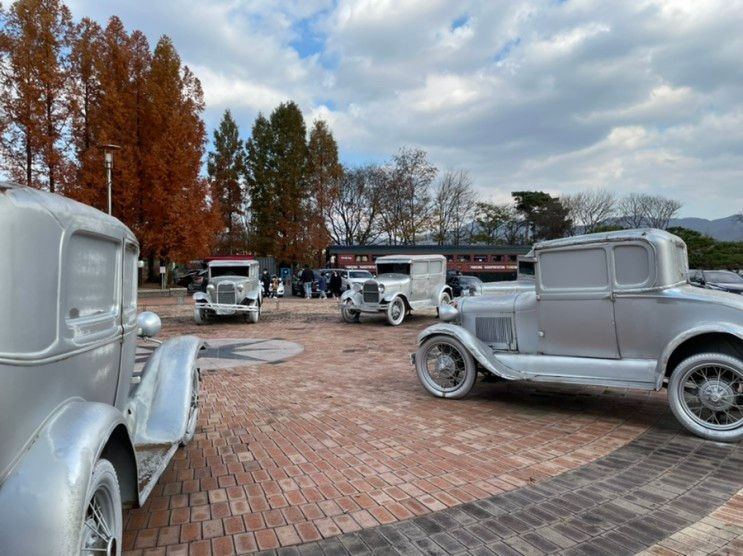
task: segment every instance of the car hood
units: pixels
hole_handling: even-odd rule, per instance
[[[743,284],[737,283],[713,282],[708,282],[706,284],[712,288],[724,290],[728,292],[743,293]]]
[[[385,289],[385,293],[397,291],[401,289],[406,284],[410,282],[410,276],[403,274],[383,274],[374,279],[365,281],[364,283],[375,283],[383,285]]]

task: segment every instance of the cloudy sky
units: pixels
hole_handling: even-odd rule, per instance
[[[246,137],[258,112],[269,113],[278,103],[290,99],[299,103],[309,124],[318,117],[328,121],[339,143],[343,162],[350,165],[385,161],[402,145],[422,146],[440,168],[468,169],[482,195],[496,201],[506,200],[513,189],[538,188],[557,194],[599,187],[628,191],[657,192],[683,201],[682,215],[718,218],[743,210],[743,2],[705,0],[608,2],[591,0],[500,2],[493,0],[257,0],[253,1],[183,0],[67,0],[76,18],[88,15],[102,23],[113,13],[120,16],[129,30],[142,29],[154,44],[159,36],[167,33],[204,85],[210,134],[226,108],[232,109]]]

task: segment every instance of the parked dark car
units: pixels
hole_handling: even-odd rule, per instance
[[[291,287],[292,291],[292,295],[301,297],[305,296],[304,287],[301,281],[301,269],[292,277]],[[312,285],[312,297],[316,297],[319,296],[319,283],[320,275],[317,270],[313,270],[314,278]]]
[[[731,271],[721,270],[689,270],[689,280],[692,285],[709,289],[739,294],[743,294],[743,277],[736,273]]]
[[[463,295],[479,295],[481,292],[482,282],[478,277],[469,275],[464,275],[455,270],[453,271],[447,271],[447,275],[446,284],[452,289],[453,297],[459,297]]]
[[[199,270],[192,274],[190,280],[186,285],[187,290],[190,295],[198,291],[206,291],[206,287],[208,280],[208,269]]]

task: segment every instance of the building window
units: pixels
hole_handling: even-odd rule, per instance
[[[495,262],[501,262],[503,259],[501,255],[492,255],[492,261]]]
[[[355,258],[356,262],[368,262],[369,258],[368,259],[368,255],[356,255]]]
[[[474,255],[474,262],[483,263],[487,262],[488,258],[487,255]]]
[[[457,255],[457,262],[469,262],[470,260],[470,255]]]

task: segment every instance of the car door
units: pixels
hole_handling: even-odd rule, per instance
[[[426,261],[414,261],[411,265],[411,296],[413,302],[418,302],[426,300],[428,287],[428,269],[429,263]]]
[[[592,246],[550,250],[539,254],[537,268],[539,277],[537,290],[539,331],[539,350],[541,354],[550,355],[615,359],[619,358],[609,266],[608,252],[604,246]]]

